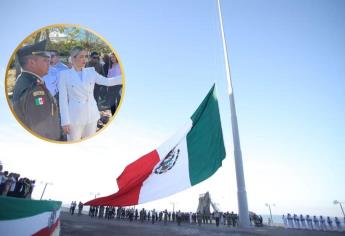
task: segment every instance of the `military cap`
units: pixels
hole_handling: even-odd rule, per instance
[[[36,55],[46,57],[50,57],[50,56],[49,52],[45,51],[47,40],[43,40],[35,44],[29,45],[27,45],[19,49],[17,53],[18,58],[23,58],[21,57],[32,55]]]

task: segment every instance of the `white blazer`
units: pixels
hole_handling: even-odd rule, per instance
[[[94,87],[95,83],[106,86],[122,85],[122,75],[111,78],[107,78],[97,73],[93,67],[82,68],[82,80],[74,68],[66,70],[60,72],[59,77],[59,103],[61,119],[61,126],[68,125],[84,125],[95,122],[100,118],[100,116],[96,102],[94,98]]]

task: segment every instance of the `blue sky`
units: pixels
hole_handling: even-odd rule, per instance
[[[221,112],[223,129],[228,154],[223,166],[213,177],[192,189],[151,204],[166,208],[172,201],[179,202],[180,209],[186,209],[192,204],[196,209],[198,194],[208,191],[221,208],[237,211],[236,190],[229,106],[222,48],[216,4],[213,0],[148,1],[97,1],[97,7],[94,3],[58,1],[4,1],[0,3],[1,26],[0,67],[3,80],[9,58],[20,42],[32,32],[47,25],[62,23],[78,24],[88,27],[103,36],[115,49],[120,57],[126,77],[126,89],[121,109],[111,126],[94,138],[78,144],[68,145],[51,144],[33,137],[17,124],[7,105],[4,93],[0,96],[0,147],[4,154],[1,159],[7,168],[32,178],[49,180],[54,183],[47,192],[47,197],[69,202],[73,200],[89,200],[91,192],[99,192],[103,195],[116,191],[115,179],[126,164],[156,147],[183,125],[196,108],[214,82],[217,86]],[[231,71],[234,89],[249,204],[251,210],[261,213],[267,213],[266,202],[275,203],[273,211],[279,214],[289,212],[332,215],[342,215],[339,207],[332,204],[333,200],[345,201],[345,81],[345,2],[340,0],[240,1],[222,0],[225,31],[228,45]],[[40,196],[42,186],[38,184],[35,195]]]

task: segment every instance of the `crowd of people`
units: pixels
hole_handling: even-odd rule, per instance
[[[90,217],[110,219],[127,219],[131,221],[149,222],[153,224],[156,222],[161,222],[165,223],[170,222],[176,222],[179,226],[181,223],[200,224],[210,224],[215,223],[217,226],[221,223],[225,225],[233,226],[237,225],[238,218],[237,214],[227,212],[227,213],[214,212],[208,217],[204,216],[200,213],[187,212],[175,211],[171,212],[166,210],[162,211],[150,210],[146,210],[144,207],[140,210],[132,208],[117,207],[103,206],[91,206],[89,210],[89,215]]]
[[[3,167],[1,163],[0,164],[0,195],[21,198],[26,198],[31,199],[31,195],[33,191],[35,184],[35,180],[31,180],[25,177],[20,177],[20,174],[16,173],[10,173],[7,171],[3,171]]]
[[[145,222],[153,224],[158,223],[166,224],[169,222],[177,223],[177,225],[181,225],[183,223],[203,225],[204,224],[226,225],[230,227],[238,227],[238,215],[233,212],[223,212],[215,211],[208,216],[203,215],[199,212],[195,212],[167,211],[166,209],[163,211],[159,211],[154,209],[150,210],[143,208],[140,210],[133,207],[94,206],[90,206],[88,216],[92,218],[112,220],[125,220],[143,223]],[[307,216],[299,215],[301,216],[288,214],[282,216],[285,228],[313,230],[334,231],[332,230],[342,231],[343,229],[342,223],[338,217],[333,218],[320,216],[320,217],[305,215]],[[253,226],[263,226],[263,217],[252,212],[250,215],[250,224]],[[75,201],[71,203],[70,213],[73,214],[77,204]],[[78,208],[78,215],[82,214],[83,204],[79,201]]]
[[[67,64],[61,62],[59,52],[54,50],[45,51],[46,42],[42,41],[32,45],[27,45],[17,51],[17,59],[21,68],[21,72],[17,79],[14,87],[12,101],[14,110],[18,118],[30,129],[42,137],[58,141],[77,141],[88,137],[94,134],[107,123],[109,119],[115,112],[120,102],[122,90],[122,78],[120,66],[114,53],[106,54],[101,58],[99,53],[95,51],[90,54],[83,47],[77,46],[71,49]]]
[[[76,201],[72,201],[72,202],[69,209],[69,213],[72,215],[74,215],[74,213],[76,209],[77,205]],[[78,215],[79,217],[82,213],[83,207],[83,203],[81,202],[79,202],[78,207]]]
[[[299,216],[296,214],[291,215],[293,214],[288,213],[286,216],[284,214],[282,217],[284,224],[285,228],[302,229],[312,230],[331,231],[335,231],[333,230],[341,231],[342,229],[342,225],[340,219],[337,217],[332,218],[328,216],[326,217],[320,216],[318,217],[314,215],[312,218],[309,214],[305,216],[301,214]],[[345,224],[345,220],[344,218],[344,222]]]
[[[206,216],[198,212],[194,212],[168,211],[169,210],[159,211],[154,209],[150,210],[143,208],[139,210],[132,207],[131,208],[127,207],[99,206],[90,206],[88,214],[91,218],[103,219],[112,220],[129,220],[130,222],[134,221],[142,223],[147,222],[153,224],[157,223],[162,223],[166,224],[169,222],[177,223],[177,225],[181,225],[182,223],[197,224],[201,226],[203,224],[215,224],[216,226],[223,225],[237,227],[238,223],[238,215],[233,212],[222,212],[214,211],[210,216]],[[77,202],[73,201],[70,206],[70,214],[74,215],[74,210],[76,207],[76,203]],[[83,206],[81,202],[78,204],[80,215],[82,210]],[[256,218],[251,218],[251,223],[257,226],[255,222]],[[258,216],[260,220],[260,216]]]

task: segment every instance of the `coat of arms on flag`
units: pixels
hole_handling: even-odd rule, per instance
[[[226,157],[218,105],[218,100],[216,95],[215,86],[213,86],[194,113],[187,121],[185,125],[166,141],[154,150],[144,155],[135,161],[126,166],[122,173],[117,179],[119,190],[115,193],[108,196],[98,198],[88,201],[83,205],[104,206],[122,206],[135,205],[169,196],[195,185],[207,179],[211,176],[222,166],[222,161]]]
[[[181,150],[176,147],[174,147],[166,156],[163,160],[158,166],[154,171],[155,174],[161,174],[166,172],[172,168],[175,164],[178,158],[180,151]]]

